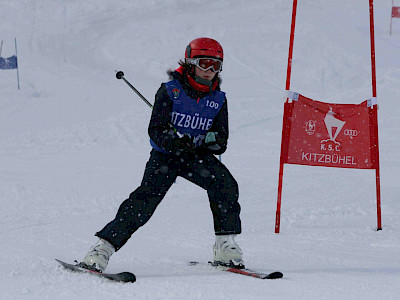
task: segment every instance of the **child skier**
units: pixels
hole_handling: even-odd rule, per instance
[[[226,167],[214,156],[225,152],[229,133],[227,101],[225,93],[220,90],[220,79],[219,74],[222,70],[223,58],[223,49],[217,41],[209,38],[199,38],[190,42],[185,51],[185,60],[181,60],[179,69],[169,72],[171,81],[162,84],[156,94],[154,106],[148,129],[152,150],[146,166],[141,184],[120,206],[115,218],[100,231],[95,234],[100,239],[92,246],[80,265],[89,268],[94,268],[102,272],[106,269],[110,256],[127,242],[131,235],[148,221],[178,176],[182,177],[199,186],[207,191],[213,217],[216,239],[213,247],[214,263],[244,269],[241,250],[235,241],[234,236],[241,233],[240,206],[238,202],[238,184]]]

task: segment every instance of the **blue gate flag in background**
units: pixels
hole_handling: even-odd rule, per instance
[[[8,58],[6,58],[0,57],[0,69],[17,69],[18,67],[17,60],[17,56],[15,55],[12,56]]]
[[[3,69],[16,69],[17,71],[17,75],[18,91],[20,88],[19,77],[19,73],[17,57],[17,41],[15,37],[15,55],[11,56],[12,57],[5,58],[1,57],[2,48],[3,44],[3,40],[1,43],[0,52],[0,70]]]

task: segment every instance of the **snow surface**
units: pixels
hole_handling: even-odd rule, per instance
[[[379,114],[383,231],[376,232],[375,171],[293,166],[285,165],[281,231],[277,236],[274,232],[284,91],[292,4],[292,0],[148,0],[144,1],[114,0],[0,0],[0,33],[4,41],[2,57],[14,55],[14,37],[17,37],[21,89],[17,91],[16,70],[0,70],[0,270],[0,299],[398,299],[400,292],[400,193],[399,185],[400,109],[400,20],[393,19],[393,35],[389,36],[391,0],[375,1],[377,83]],[[228,150],[221,158],[239,182],[242,211],[243,233],[236,239],[243,250],[246,266],[265,271],[281,270],[285,277],[280,280],[260,280],[187,265],[190,260],[207,261],[211,258],[214,238],[211,213],[205,191],[179,178],[153,216],[110,261],[108,272],[133,271],[139,280],[133,284],[118,284],[85,275],[73,274],[61,269],[53,259],[57,258],[71,262],[81,259],[96,240],[93,234],[113,218],[119,205],[140,182],[149,153],[147,126],[151,111],[123,82],[116,80],[114,70],[123,70],[126,77],[152,102],[160,83],[167,81],[166,70],[176,67],[189,41],[199,36],[210,36],[221,42],[225,51],[223,84],[229,103],[231,133]],[[371,81],[368,0],[299,0],[291,88],[316,100],[341,103],[360,103],[372,96]]]

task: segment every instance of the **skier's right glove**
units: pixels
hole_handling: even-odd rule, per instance
[[[189,152],[194,152],[194,146],[193,139],[190,135],[186,134],[185,134],[181,137],[177,137],[174,139],[173,140],[173,150],[174,154],[179,155],[182,153]]]

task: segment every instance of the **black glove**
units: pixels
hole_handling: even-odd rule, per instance
[[[187,152],[194,152],[194,146],[193,139],[190,135],[186,134],[185,134],[181,137],[176,137],[173,141],[173,150],[174,154],[179,155],[182,153]]]

